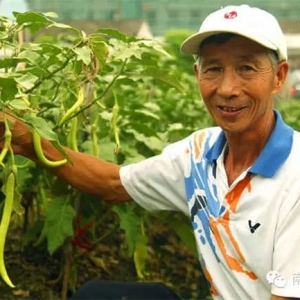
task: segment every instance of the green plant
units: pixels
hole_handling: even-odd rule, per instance
[[[300,109],[300,101],[291,99],[287,99],[285,100],[281,100],[277,102],[275,106],[281,113],[286,123],[293,127],[296,130],[300,131],[300,119],[298,113]]]
[[[65,24],[54,22],[55,14],[25,13],[15,13],[15,22],[1,16],[0,25],[1,46],[5,54],[0,63],[0,109],[13,114],[26,123],[33,130],[35,146],[39,159],[53,167],[70,161],[62,147],[66,146],[76,151],[82,151],[119,164],[131,163],[159,153],[165,145],[189,134],[196,129],[213,124],[202,102],[198,100],[198,93],[192,74],[186,74],[177,64],[177,57],[166,52],[160,42],[129,37],[114,29],[100,29],[96,32],[88,34]],[[51,175],[37,165],[20,157],[15,157],[10,148],[10,135],[9,122],[5,122],[5,144],[0,156],[2,167],[1,178],[5,195],[2,201],[4,205],[1,224],[3,232],[7,232],[8,220],[11,205],[12,179],[15,179],[14,211],[20,215],[35,212],[30,221],[24,218],[25,228],[23,243],[38,246],[45,242],[50,255],[63,247],[65,255],[62,270],[62,298],[65,299],[68,286],[74,287],[76,276],[72,276],[72,262],[76,264],[76,254],[72,249],[76,246],[88,250],[97,243],[97,238],[89,231],[101,221],[103,205],[99,200],[80,193]],[[126,243],[129,255],[133,257],[138,277],[142,279],[146,277],[146,265],[149,254],[147,248],[147,226],[155,220],[162,221],[160,214],[153,216],[134,204],[113,207],[120,220],[120,226],[126,233]],[[52,142],[65,157],[62,161],[56,162],[48,161],[43,155],[40,145],[40,138],[45,138]],[[169,223],[190,248],[194,252],[193,236],[191,230],[186,228],[187,220],[183,218]],[[35,39],[21,44],[17,36],[24,31],[29,32]],[[12,286],[4,273],[4,256],[0,261],[2,278]],[[25,199],[25,195],[32,200],[24,209],[20,208],[20,201]],[[93,241],[88,244],[82,243],[79,238],[87,234]],[[4,249],[5,235],[3,234],[0,246]],[[51,30],[56,30],[55,36]],[[39,37],[41,30],[44,34]]]

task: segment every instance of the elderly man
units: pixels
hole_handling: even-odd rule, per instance
[[[96,195],[103,199],[114,203],[133,200],[148,210],[172,210],[181,211],[190,216],[195,235],[200,261],[209,284],[213,299],[239,300],[240,299],[300,299],[300,286],[294,279],[300,271],[300,235],[297,231],[300,227],[300,134],[285,124],[280,115],[273,107],[273,96],[281,90],[288,72],[287,50],[283,33],[275,18],[269,12],[243,5],[225,7],[209,15],[202,24],[198,32],[182,43],[182,51],[194,55],[196,60],[194,68],[199,90],[209,112],[218,126],[199,130],[183,140],[167,146],[162,154],[132,165],[120,167],[91,156],[65,149],[74,163],[50,169],[52,173],[84,192]],[[32,135],[22,123],[14,120],[13,145],[15,152],[37,161],[32,144]],[[75,295],[75,299],[121,299],[121,296],[103,296],[100,288],[93,289],[92,284]],[[59,160],[62,156],[48,141],[43,140],[43,150],[48,159]],[[138,299],[122,291],[122,285],[112,287],[127,299]],[[177,296],[168,292],[166,298],[173,299]]]

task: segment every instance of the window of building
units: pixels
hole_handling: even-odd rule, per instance
[[[179,14],[178,10],[169,10],[168,13],[169,19],[178,19],[179,15]]]
[[[155,10],[148,10],[147,13],[147,19],[151,22],[155,22],[157,17],[156,12]]]
[[[59,15],[60,19],[65,20],[72,20],[74,19],[73,14],[71,11],[60,11]]]
[[[198,10],[191,10],[190,13],[190,18],[193,19],[197,19],[198,20],[200,18],[200,14]]]
[[[119,21],[121,17],[120,11],[118,10],[112,10],[108,12],[108,19],[115,21]]]
[[[203,13],[200,11],[196,9],[194,10],[189,11],[189,16],[190,14],[189,20],[187,20],[186,25],[187,23],[187,27],[195,29],[197,28],[198,24],[200,24],[203,19]]]
[[[93,9],[89,9],[87,13],[87,19],[90,21],[95,20],[95,10]]]

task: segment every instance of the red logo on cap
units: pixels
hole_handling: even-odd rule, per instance
[[[224,18],[229,19],[233,19],[237,17],[237,12],[236,11],[232,11],[230,12],[225,14],[224,17]]]

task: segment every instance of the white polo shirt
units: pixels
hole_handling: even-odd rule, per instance
[[[279,296],[292,297],[300,297],[300,134],[284,123],[279,113],[275,111],[276,125],[264,149],[253,165],[239,176],[229,188],[223,162],[223,151],[226,141],[224,132],[218,127],[199,130],[183,140],[167,146],[161,154],[138,163],[122,167],[120,171],[121,181],[132,199],[148,210],[172,210],[181,211],[191,217],[201,264],[208,282],[214,299],[237,300],[244,299],[270,300],[271,293]]]

